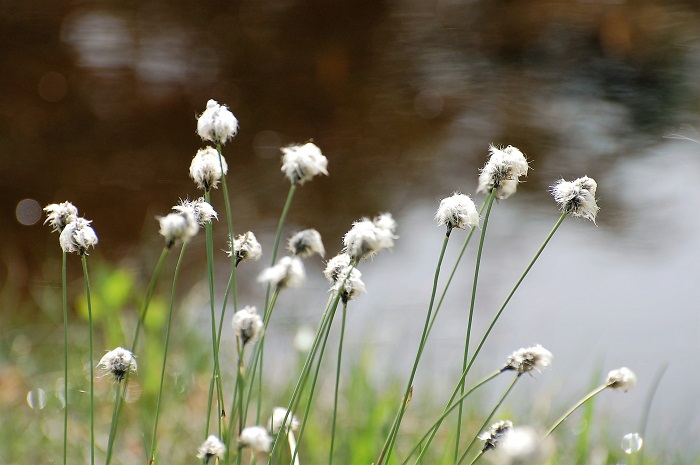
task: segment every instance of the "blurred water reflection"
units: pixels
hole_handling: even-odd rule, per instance
[[[438,200],[456,190],[472,192],[489,143],[516,145],[528,155],[534,170],[515,198],[499,205],[491,227],[493,258],[483,272],[481,299],[485,314],[498,303],[556,217],[545,189],[558,177],[592,176],[598,180],[602,208],[598,229],[574,221],[566,225],[528,279],[487,351],[496,362],[519,346],[541,343],[555,353],[557,363],[580,366],[581,378],[559,381],[569,393],[600,364],[628,365],[648,381],[663,363],[672,363],[658,396],[656,412],[672,412],[649,433],[681,438],[700,432],[697,418],[689,418],[682,432],[673,423],[700,386],[698,376],[686,372],[700,352],[697,282],[700,249],[697,214],[698,194],[687,187],[700,172],[697,143],[662,139],[685,124],[687,137],[699,126],[700,25],[697,1],[589,2],[567,1],[360,1],[356,2],[279,0],[263,2],[156,2],[115,5],[59,2],[42,6],[3,6],[0,21],[0,195],[4,203],[0,214],[4,288],[20,292],[37,285],[39,264],[58,247],[45,227],[21,225],[14,216],[20,200],[35,199],[41,204],[70,199],[90,218],[101,237],[96,256],[115,260],[160,247],[153,216],[166,212],[180,197],[197,195],[186,169],[200,143],[194,133],[194,117],[211,97],[229,105],[241,122],[240,135],[227,147],[237,224],[259,231],[268,244],[288,187],[279,172],[279,146],[313,139],[329,158],[331,176],[300,189],[288,228],[317,227],[331,246],[356,218],[389,209],[398,217],[402,236],[397,250],[362,269],[371,293],[358,303],[354,345],[376,339],[379,366],[413,348],[423,311],[440,235],[429,222]],[[429,357],[445,361],[444,352],[459,354],[462,335],[456,326],[442,329]],[[310,313],[307,295],[291,303],[290,327]],[[641,406],[647,384],[638,393],[602,402]],[[452,301],[443,319],[462,317],[459,300]],[[138,266],[150,273],[153,251],[149,251]],[[325,283],[311,283],[322,306]],[[409,276],[396,276],[398,269],[416,271]],[[580,278],[585,290],[572,290]],[[620,423],[620,435],[632,427]]]

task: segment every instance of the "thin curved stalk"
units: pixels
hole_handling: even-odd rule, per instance
[[[640,421],[640,434],[643,440],[646,440],[646,434],[651,407],[658,387],[669,365],[664,365],[659,372],[652,383],[652,387],[647,398],[642,418]],[[641,448],[639,455],[639,465],[643,465],[644,461],[644,448]]]
[[[91,458],[91,464],[94,465],[95,461],[95,444],[94,421],[94,351],[94,333],[92,309],[88,271],[87,266],[87,258],[85,254],[81,254],[81,259],[83,270],[85,284],[88,313],[89,329],[89,348],[90,370],[90,420],[91,442],[90,446]]]
[[[544,436],[545,438],[548,436],[557,428],[576,410],[593,397],[607,388],[611,386],[611,383],[605,383],[592,391],[585,396],[580,400],[555,422],[551,428],[547,432]]]
[[[470,442],[464,452],[456,463],[456,465],[460,465],[464,460],[466,456],[478,438],[480,432],[486,429],[486,427],[490,424],[493,417],[514,387],[517,381],[519,380],[522,373],[517,373],[510,385],[498,402],[494,407],[488,416]]]
[[[186,247],[186,244],[183,244],[175,269],[173,279],[166,328],[163,357],[160,382],[155,415],[149,459],[149,464],[154,463],[157,440],[157,431],[159,419],[167,360],[170,339],[171,327],[177,283],[180,268]]]
[[[64,250],[62,253],[62,299],[64,326],[64,416],[63,459],[63,464],[67,465],[67,445],[68,423],[68,315],[67,292],[67,255]]]
[[[468,322],[465,339],[464,351],[462,369],[463,373],[468,363],[468,352],[469,348],[475,303],[480,266],[486,233],[491,210],[495,196],[496,190],[492,189],[487,199],[486,213],[483,220],[480,238],[475,265],[469,311]],[[463,413],[463,407],[461,404],[458,409],[456,431],[456,436],[454,452],[454,458],[453,462],[457,461],[459,453],[459,439],[461,435],[461,428]],[[460,391],[461,395],[464,391],[464,383],[461,384]]]
[[[341,322],[341,326],[338,349],[336,372],[334,391],[334,399],[332,420],[330,448],[329,455],[329,465],[332,465],[335,440],[335,436],[337,420],[337,414],[340,378],[343,346],[346,323],[347,309],[347,302],[344,302]]]

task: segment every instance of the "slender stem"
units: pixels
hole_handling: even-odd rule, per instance
[[[221,419],[225,414],[223,403],[223,399],[221,381],[221,375],[219,361],[219,350],[216,325],[213,265],[214,267],[213,248],[213,234],[211,221],[205,224],[207,265],[209,287],[210,301],[211,324],[212,342],[212,347],[214,362],[214,374],[217,396],[217,415],[218,435],[221,437],[222,426]],[[205,190],[205,200],[210,204],[210,190]],[[207,419],[210,420],[210,412],[207,412]],[[209,422],[207,420],[207,429]]]
[[[652,388],[648,395],[640,425],[640,434],[642,439],[646,441],[646,434],[651,407],[658,387],[669,365],[664,365],[655,378],[652,384]],[[644,461],[644,448],[641,448],[639,455],[639,465],[643,465]]]
[[[514,378],[508,388],[498,402],[494,407],[488,416],[470,442],[464,452],[456,463],[456,465],[460,465],[464,460],[466,456],[478,438],[481,431],[485,430],[490,423],[493,417],[511,391],[514,387],[517,381],[519,380],[522,373],[518,373]]]
[[[482,449],[474,458],[470,463],[470,465],[474,465],[483,455],[485,451]]]
[[[64,328],[64,423],[63,452],[63,464],[67,465],[67,449],[68,415],[68,315],[67,292],[67,255],[65,251],[62,254],[62,297]]]
[[[222,175],[221,182],[226,214],[229,240],[233,245],[234,236],[231,209],[227,185],[226,175],[223,168],[223,158],[221,145],[220,142],[217,146],[217,150],[219,157],[219,162]],[[235,254],[232,254],[231,259],[231,274],[233,301],[233,308],[237,309],[237,289],[236,276],[237,270]],[[224,312],[225,310],[225,302],[224,304]]]
[[[429,333],[434,302],[442,263],[449,240],[452,228],[448,228],[445,235],[435,271],[431,295],[427,313],[419,345],[410,376],[404,392],[403,399],[396,417],[388,436],[377,460],[377,465],[382,465],[385,460],[388,461],[399,430],[402,419],[409,401],[414,379]]]
[[[477,389],[501,374],[503,370],[497,370],[481,380],[464,393],[452,403],[445,407],[442,413],[415,446],[412,448],[407,457],[402,463],[402,465],[406,465],[413,454],[424,444],[416,463],[420,461],[432,442],[434,437],[441,425],[444,419],[456,408],[461,405],[466,398]]]
[[[143,326],[156,284],[168,255],[173,244],[164,247],[156,265],[139,312],[139,316],[133,340],[131,346],[131,352],[135,355],[141,328]],[[115,409],[113,413],[112,418],[105,461],[105,465],[109,465],[111,458],[119,419],[122,405],[122,398],[125,398],[130,375],[128,371],[123,380],[121,387],[117,386],[117,391],[121,390],[121,395],[115,403]]]
[[[484,215],[475,265],[468,318],[468,322],[465,339],[462,369],[462,372],[465,372],[468,361],[468,355],[475,303],[480,266],[483,251],[483,247],[489,220],[491,210],[497,189],[492,189],[487,199],[486,215]],[[461,435],[461,427],[463,415],[463,405],[460,405],[458,409],[456,431],[456,436],[453,462],[457,461],[459,454],[459,439]],[[460,388],[460,393],[464,393],[464,382]]]
[[[558,427],[577,409],[593,397],[607,388],[611,386],[611,383],[605,383],[592,391],[585,396],[572,407],[563,415],[559,418],[547,432],[544,437],[548,436]]]
[[[333,414],[332,418],[331,435],[329,457],[329,465],[332,465],[335,440],[335,436],[337,420],[337,413],[338,403],[339,387],[341,368],[342,354],[345,330],[346,324],[347,304],[348,303],[344,302],[341,323],[341,328],[338,349],[334,395]]]
[[[90,449],[91,451],[91,464],[94,465],[95,461],[95,444],[94,421],[94,337],[93,339],[94,333],[92,309],[89,280],[87,265],[87,257],[85,254],[81,254],[81,258],[85,283],[89,326],[89,352],[90,374],[90,419],[91,441]]]
[[[186,247],[186,244],[183,244],[175,269],[174,274],[171,292],[169,308],[166,326],[166,330],[162,365],[160,382],[155,415],[150,452],[149,464],[154,464],[157,439],[157,433],[163,390],[168,351],[170,339],[171,327],[177,283],[180,268]]]

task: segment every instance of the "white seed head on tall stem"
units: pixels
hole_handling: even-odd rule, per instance
[[[287,249],[293,256],[306,257],[316,254],[320,255],[322,258],[325,254],[325,250],[320,233],[314,229],[306,229],[295,234],[289,239]]]
[[[495,190],[496,192],[495,196],[499,199],[506,199],[516,192],[517,187],[520,177],[526,176],[529,168],[527,160],[520,150],[511,146],[502,149],[490,144],[489,149],[490,157],[485,165],[480,171],[479,181],[477,192],[482,192],[488,194]]]
[[[364,218],[355,222],[352,227],[344,236],[344,252],[354,261],[359,262],[360,260],[369,258],[384,249],[393,247],[394,241],[398,237],[395,235],[396,223],[390,213],[385,213],[376,217],[372,220]]]
[[[212,99],[207,102],[207,109],[198,117],[197,130],[198,135],[205,141],[224,144],[235,136],[238,130],[238,121],[225,105],[219,105],[217,101]]]
[[[304,266],[300,258],[287,256],[282,258],[277,264],[264,270],[257,278],[258,282],[268,284],[274,288],[299,287],[305,281],[305,271]]]
[[[221,461],[225,459],[226,448],[222,441],[218,437],[214,435],[210,435],[202,444],[198,449],[197,458],[203,459],[208,463],[211,458],[216,457]]]
[[[137,371],[137,363],[133,354],[130,350],[125,349],[121,347],[117,347],[116,349],[109,351],[102,357],[97,366],[99,368],[103,371],[104,375],[108,375],[118,382],[121,382],[122,380],[128,373]]]
[[[505,465],[542,465],[550,459],[553,453],[553,444],[550,437],[543,439],[534,428],[527,426],[517,426],[509,429],[506,433],[500,440],[498,445],[494,450],[494,455],[497,463]]]
[[[561,211],[568,214],[578,217],[582,217],[591,221],[595,224],[596,217],[599,210],[595,197],[597,188],[597,183],[591,178],[585,176],[569,182],[562,179],[558,180],[551,188],[551,192]]]
[[[274,408],[271,416],[268,422],[268,430],[273,434],[278,434],[284,425],[285,432],[290,430],[294,432],[298,430],[300,426],[299,420],[290,412],[286,409],[281,407]],[[284,421],[286,416],[286,422]]]
[[[174,244],[186,242],[197,234],[199,227],[193,212],[189,209],[184,209],[176,213],[171,213],[163,217],[157,217],[160,227],[160,233],[165,239],[167,248],[171,248]]]
[[[228,167],[225,158],[221,155],[221,163],[219,160],[219,154],[217,150],[211,147],[207,147],[199,150],[192,160],[190,167],[190,176],[195,182],[198,188],[207,191],[213,188],[217,188],[222,176],[228,172]]]
[[[44,224],[49,223],[52,228],[52,232],[56,232],[61,233],[68,223],[70,223],[77,219],[78,209],[71,203],[66,201],[58,204],[49,204],[43,209],[46,213],[47,217]]]
[[[272,439],[266,428],[262,426],[250,426],[243,429],[238,439],[239,447],[242,448],[246,447],[249,448],[255,452],[260,452],[269,453],[271,448]]]
[[[504,420],[493,424],[487,431],[478,436],[479,439],[485,441],[482,451],[483,452],[494,449],[498,446],[500,440],[513,426],[512,422],[508,420]]]
[[[226,252],[229,257],[235,256],[235,261],[237,266],[242,260],[249,260],[256,261],[260,259],[262,255],[262,249],[253,232],[249,231],[244,234],[236,236],[232,244],[229,241],[229,250]]]
[[[247,345],[248,343],[257,341],[262,335],[264,331],[264,324],[259,314],[257,314],[256,308],[252,306],[246,306],[246,307],[236,312],[233,317],[232,322],[234,333],[238,340],[240,340],[243,347]]]
[[[552,353],[539,344],[532,347],[519,349],[511,354],[503,370],[515,370],[520,374],[535,370],[539,372],[550,366],[553,358]]]
[[[59,236],[59,242],[63,251],[66,253],[76,252],[80,255],[87,255],[87,251],[89,247],[93,247],[98,243],[98,239],[96,233],[90,225],[91,221],[81,218],[76,217],[66,224]]]
[[[623,367],[621,368],[610,371],[607,378],[606,383],[611,389],[618,389],[626,392],[635,387],[637,380],[636,376],[628,367]]]
[[[218,220],[218,215],[212,206],[202,197],[192,201],[188,200],[181,200],[179,204],[173,207],[174,211],[185,214],[189,212],[194,216],[195,222],[201,226],[211,222],[214,219]]]
[[[358,269],[350,267],[350,257],[345,253],[341,253],[328,261],[327,265],[323,273],[327,280],[332,284],[331,291],[335,293],[341,292],[341,298],[344,304],[354,299],[366,291],[365,285],[361,278],[362,274]]]
[[[297,184],[302,185],[318,174],[328,175],[327,167],[328,161],[326,157],[322,155],[321,150],[314,144],[310,142],[302,145],[295,145],[282,148],[283,156],[283,164],[281,169],[292,184]]]
[[[479,225],[479,215],[474,203],[468,195],[457,192],[451,196],[441,200],[440,204],[436,213],[435,218],[439,225],[443,225],[447,226],[448,230],[455,228],[465,229],[474,227]]]

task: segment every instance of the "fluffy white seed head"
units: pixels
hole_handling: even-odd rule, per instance
[[[269,453],[271,447],[272,439],[266,428],[261,426],[250,426],[243,429],[238,439],[240,448],[247,447],[256,452],[262,452]]]
[[[204,459],[207,463],[211,458],[216,457],[220,460],[224,460],[225,456],[226,448],[222,441],[218,437],[214,435],[210,435],[202,444],[198,449],[197,458]]]
[[[394,241],[398,237],[395,235],[396,223],[390,213],[385,213],[376,217],[372,220],[365,218],[355,222],[350,230],[344,235],[344,252],[353,260],[357,262],[363,259],[371,257],[380,251],[384,249],[393,247]]]
[[[496,463],[503,465],[543,465],[550,459],[553,453],[553,444],[550,437],[541,439],[541,435],[533,428],[528,426],[511,427],[500,440],[497,448],[494,449],[494,456]]]
[[[190,213],[194,216],[195,222],[203,227],[206,223],[210,223],[214,219],[218,219],[218,215],[212,206],[201,197],[193,201],[187,200],[181,200],[179,205],[173,207],[173,210],[180,213]]]
[[[58,204],[52,204],[48,205],[43,209],[46,213],[47,217],[44,224],[49,223],[52,228],[52,232],[56,232],[61,233],[68,223],[70,223],[77,219],[78,209],[71,203],[66,201]]]
[[[307,181],[311,180],[314,176],[321,174],[328,175],[327,168],[328,161],[326,157],[322,155],[321,150],[314,144],[309,142],[303,145],[296,145],[282,148],[283,156],[283,164],[281,169],[292,184],[297,184],[302,185]]]
[[[186,242],[197,234],[199,227],[193,212],[189,209],[184,209],[176,213],[171,213],[163,217],[157,217],[160,227],[160,233],[165,239],[167,248],[171,248],[174,244]]]
[[[233,243],[229,242],[229,250],[226,252],[229,257],[235,256],[235,262],[237,266],[242,260],[250,260],[255,261],[259,260],[262,255],[262,249],[253,232],[249,231],[244,234],[236,236]]]
[[[529,168],[527,160],[520,150],[511,146],[502,149],[490,144],[489,149],[490,157],[486,164],[480,171],[479,181],[477,192],[490,193],[495,189],[496,191],[495,196],[499,199],[506,199],[516,191],[520,176],[526,176]]]
[[[108,375],[114,378],[117,382],[121,382],[124,377],[130,372],[137,372],[137,364],[132,352],[121,347],[117,347],[116,349],[108,352],[102,357],[97,366],[102,370],[104,375]]]
[[[550,366],[553,358],[552,353],[540,345],[539,344],[533,347],[519,349],[511,354],[503,370],[516,370],[520,374],[534,370],[540,372],[544,369]]]
[[[435,218],[439,225],[447,225],[448,231],[454,228],[459,228],[463,229],[472,228],[479,225],[479,215],[474,203],[469,196],[457,192],[451,196],[441,200],[440,204],[436,213]]]
[[[485,452],[489,450],[494,449],[498,446],[500,440],[513,426],[512,422],[508,420],[504,420],[493,424],[487,431],[477,437],[485,442],[482,451]]]
[[[597,188],[597,183],[591,178],[585,176],[570,182],[559,179],[551,188],[551,192],[561,211],[568,214],[578,217],[583,217],[595,223],[596,216],[599,210],[595,197]]]
[[[300,422],[292,413],[288,413],[287,409],[280,407],[275,407],[268,423],[268,430],[275,434],[279,433],[284,424],[286,431],[290,430],[294,432],[298,430],[300,426]]]
[[[304,265],[299,257],[287,257],[282,258],[277,264],[264,270],[258,277],[258,282],[268,284],[274,288],[298,287],[304,282],[305,276],[305,272]]]
[[[262,335],[264,331],[264,325],[260,315],[258,315],[255,307],[251,306],[246,306],[245,308],[236,312],[233,317],[232,324],[235,336],[240,340],[243,346],[247,345],[248,343],[257,341]]]
[[[87,251],[89,247],[93,247],[98,243],[98,239],[96,233],[90,225],[91,221],[81,218],[76,217],[66,224],[59,236],[59,242],[62,249],[65,253],[70,253],[75,252],[81,255],[87,255]]]
[[[238,130],[238,121],[225,105],[219,105],[217,101],[212,99],[207,102],[207,108],[198,119],[197,128],[198,135],[205,141],[224,144],[235,136]]]
[[[635,387],[637,380],[636,375],[629,369],[625,367],[624,367],[610,371],[607,378],[606,383],[610,388],[623,390],[625,392]]]
[[[320,233],[314,229],[306,229],[295,234],[289,239],[287,249],[293,256],[306,257],[316,254],[320,255],[322,258],[325,254],[325,250]]]
[[[361,278],[362,275],[360,271],[350,266],[350,257],[345,253],[341,253],[328,261],[327,265],[323,273],[327,280],[332,284],[331,291],[335,293],[340,292],[340,297],[344,303],[354,299],[366,291],[365,285]]]
[[[216,188],[222,177],[222,173],[225,175],[228,171],[228,167],[225,159],[222,154],[220,162],[219,159],[219,154],[217,150],[211,147],[207,147],[199,150],[191,162],[190,171],[190,176],[195,182],[198,188],[203,190],[208,191],[212,188]]]

